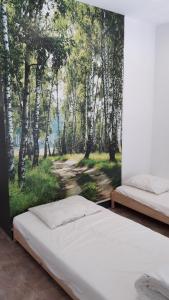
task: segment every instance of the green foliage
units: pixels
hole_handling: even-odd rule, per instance
[[[114,188],[120,185],[121,183],[121,154],[117,153],[116,156],[116,162],[111,162],[107,159],[107,155],[106,153],[98,154],[100,153],[95,153],[91,155],[92,159],[83,159],[77,164],[81,167],[83,167],[85,166],[90,169],[95,167],[96,168],[103,172],[107,176],[111,179],[112,183],[112,185]],[[83,181],[83,176],[82,179]]]
[[[63,162],[67,160],[66,156],[64,155],[60,156],[53,157],[55,158],[52,160],[57,161],[63,161]]]
[[[113,165],[113,166],[106,163],[104,163],[101,167],[100,165],[100,170],[106,174],[111,180],[112,181],[112,185],[114,188],[118,187],[121,183],[121,165],[119,164]]]
[[[55,176],[51,174],[52,161],[47,159],[41,161],[38,167],[31,170],[30,165],[27,160],[26,166],[27,164],[27,171],[26,176],[25,189],[21,190],[18,186],[17,181],[13,183],[10,183],[10,196],[11,216],[14,216],[25,211],[30,207],[50,202],[58,199],[60,191],[60,184],[59,179]]]
[[[86,166],[89,168],[93,168],[96,164],[97,162],[95,160],[91,159],[82,159],[79,163],[78,165],[81,167]]]
[[[86,173],[82,173],[77,180],[77,181],[80,186],[84,186],[82,185],[89,183],[94,182],[92,177],[90,175]]]
[[[93,179],[90,175],[86,173],[82,173],[77,180],[77,181],[80,186],[82,190],[81,195],[92,201],[96,201],[98,200],[97,197],[97,186]]]
[[[85,166],[89,167],[87,168],[91,168],[95,167],[99,169],[111,169],[118,164],[120,165],[121,163],[121,154],[117,153],[116,156],[116,161],[114,162],[110,162],[107,153],[98,153],[96,152],[91,154],[91,158],[87,159],[83,159],[79,161],[78,165],[82,167]]]
[[[110,162],[109,159],[109,155],[106,153],[100,153],[96,152],[91,154],[91,158],[89,159],[83,159],[83,154],[69,154],[61,156],[57,156],[51,159],[55,161],[60,161],[73,160],[77,161],[77,166],[80,167],[86,167],[89,169],[95,168],[101,171],[108,177],[111,179],[112,185],[114,188],[120,185],[121,183],[121,155],[120,153],[116,153],[116,161],[114,162]],[[86,173],[82,173],[77,179],[78,184],[80,185],[82,189],[84,188],[84,184],[94,183],[93,179],[90,175]]]
[[[90,183],[85,183],[82,188],[82,192],[81,195],[90,200],[96,202],[98,200],[97,197],[97,188],[96,183],[92,182],[88,182]]]

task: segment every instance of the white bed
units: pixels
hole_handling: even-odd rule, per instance
[[[52,274],[61,280],[73,293],[79,300],[136,300],[137,296],[134,286],[135,282],[143,273],[159,267],[160,265],[169,264],[169,239],[138,224],[111,212],[101,207],[101,212],[83,218],[51,230],[36,217],[32,213],[28,212],[14,218],[14,229],[20,233],[34,253],[40,257]]]
[[[134,199],[138,202],[142,204],[146,205],[160,212],[169,217],[169,192],[166,192],[159,195],[154,194],[150,192],[145,191],[137,188],[125,185],[124,185],[117,188],[116,191],[130,198]]]

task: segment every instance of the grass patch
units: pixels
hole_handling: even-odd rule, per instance
[[[51,157],[50,160],[53,161],[60,161],[64,162],[68,160],[67,159],[65,155],[61,156],[59,156]]]
[[[95,160],[89,159],[82,159],[78,164],[78,166],[82,167],[87,166],[89,168],[93,168],[96,164],[97,162]]]
[[[112,187],[116,188],[118,186],[121,184],[121,154],[117,153],[116,156],[116,161],[114,162],[110,162],[109,159],[109,155],[106,153],[101,153],[103,154],[97,153],[92,153],[89,159],[82,159],[78,164],[78,166],[83,167],[85,166],[90,169],[95,167],[96,168],[103,172],[107,176],[111,179],[112,183]]]
[[[89,200],[94,201],[94,203],[97,199],[97,187],[95,182],[87,182],[89,183],[85,183],[82,187],[82,190],[81,195],[88,199]]]
[[[102,153],[96,152],[90,154],[90,158],[88,159],[84,159],[84,154],[80,153],[81,154],[68,154],[64,155],[56,156],[49,158],[53,161],[62,161],[73,160],[77,161],[78,165],[81,166],[86,166],[89,168],[91,168],[99,164],[103,163],[107,163],[111,164],[111,162],[109,160],[109,154],[107,153]],[[116,155],[116,163],[121,163],[121,155],[122,154],[118,153]]]
[[[74,160],[78,162],[83,159],[84,155],[85,154],[64,154],[66,155],[55,156],[50,158],[54,161],[64,161],[62,162],[69,160]]]
[[[109,168],[111,168],[117,164],[121,164],[121,154],[117,153],[116,156],[116,161],[114,162],[110,162],[109,159],[109,155],[106,153],[92,153],[89,159],[83,159],[80,161],[79,161],[78,165],[82,167],[85,166],[89,167],[87,168],[91,168],[95,167],[99,169],[106,166]]]
[[[26,172],[25,187],[22,191],[18,186],[17,179],[14,183],[10,183],[9,189],[10,191],[10,201],[11,215],[12,217],[25,211],[29,208],[29,207],[46,203],[51,202],[59,198],[60,188],[60,183],[58,178],[51,173],[52,161],[48,159],[44,160],[41,160],[38,167],[32,169],[31,165],[27,160],[26,165]]]
[[[81,195],[88,199],[92,201],[96,201],[97,199],[97,186],[93,179],[89,174],[83,173],[82,173],[77,180],[77,181],[80,186],[82,190]]]
[[[88,174],[86,173],[82,173],[77,180],[78,184],[81,186],[82,186],[87,183],[94,182],[93,178]]]
[[[114,188],[119,187],[117,186],[121,185],[121,166],[122,165],[118,164],[112,166],[108,166],[109,165],[106,165],[106,164],[99,169],[103,172],[111,179],[112,185]]]
[[[98,169],[111,179],[112,184],[113,188],[121,184],[121,155],[116,153],[116,162],[110,162],[108,153],[92,153],[89,160],[83,159],[85,154],[71,154],[60,156],[50,157],[46,159],[41,159],[38,167],[32,169],[32,165],[30,161],[26,159],[26,180],[25,189],[21,190],[18,186],[17,177],[15,183],[10,183],[10,197],[11,217],[21,213],[25,211],[30,207],[46,203],[60,199],[65,197],[66,192],[60,178],[56,176],[51,173],[52,166],[54,161],[62,161],[73,160],[77,161],[77,165],[82,167],[85,166],[89,169],[94,168]],[[94,180],[89,174],[83,173],[77,176],[77,181],[82,190],[81,195],[92,201],[97,201],[99,197],[98,187],[96,182]],[[18,158],[16,158],[16,167],[17,169]]]

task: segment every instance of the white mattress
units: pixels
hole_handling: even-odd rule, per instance
[[[169,216],[169,192],[168,192],[158,195],[132,187],[124,185],[119,187],[115,190],[117,191],[124,195],[136,200],[137,201],[154,209],[162,213],[167,216]]]
[[[49,269],[68,286],[72,289],[75,295],[82,300],[137,300],[134,284],[138,277],[144,273],[156,268],[158,269],[160,265],[169,264],[169,239],[146,228],[138,224],[113,213],[103,208],[101,212],[62,226],[52,231],[36,217],[29,212],[23,214],[14,218],[14,225],[22,234],[29,245],[46,263]]]

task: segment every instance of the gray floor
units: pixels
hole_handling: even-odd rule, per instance
[[[148,217],[144,216],[143,215],[132,210],[124,207],[120,205],[116,205],[116,208],[112,210],[114,211],[114,212],[125,217],[143,225],[161,234],[167,236],[165,237],[169,237],[169,225],[166,225],[160,222],[154,220]]]
[[[16,243],[12,241],[0,230],[0,300],[71,300],[64,292],[48,275],[21,247]],[[119,206],[113,210],[117,213],[131,219],[148,227],[151,229],[169,237],[169,226],[162,224],[151,219],[143,216],[123,207]]]
[[[0,300],[71,300],[64,292],[48,275],[18,244],[8,239],[4,233],[0,230]]]

